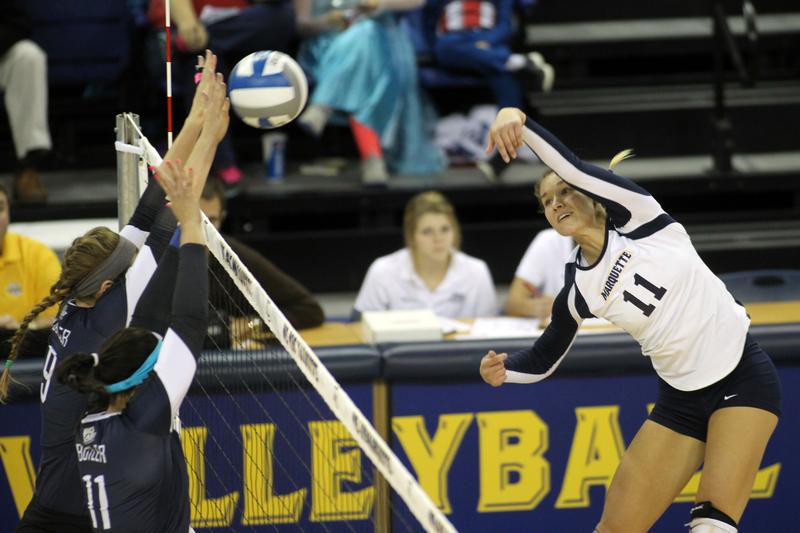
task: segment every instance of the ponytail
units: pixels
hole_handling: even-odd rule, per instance
[[[97,358],[97,354],[78,352],[68,357],[56,367],[56,378],[60,383],[64,384],[77,391],[84,394],[95,393],[105,393],[104,384],[95,377],[95,371]]]
[[[630,158],[634,157],[634,153],[632,149],[626,149],[619,152],[613,157],[609,163],[608,168],[609,170],[613,170],[619,163]]]
[[[17,359],[30,324],[38,315],[51,306],[59,304],[70,295],[78,283],[82,280],[107,258],[112,254],[120,241],[119,235],[106,227],[95,227],[74,240],[64,255],[62,271],[58,281],[50,288],[50,293],[25,316],[19,328],[11,339],[11,349],[0,377],[0,403],[4,403],[7,399],[11,382],[16,382],[11,375],[10,369],[13,363]]]
[[[79,352],[66,358],[56,366],[55,375],[57,381],[82,394],[94,394],[90,406],[90,410],[106,408],[111,400],[118,394],[129,394],[128,389],[120,392],[108,393],[106,386],[129,378],[153,351],[159,341],[157,337],[147,329],[136,327],[128,327],[118,331],[106,340],[96,354]]]

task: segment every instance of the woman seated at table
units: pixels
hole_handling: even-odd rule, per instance
[[[439,192],[429,191],[414,196],[406,205],[403,224],[406,247],[375,260],[370,267],[363,282],[354,306],[354,319],[358,319],[364,311],[430,309],[440,316],[454,318],[493,316],[497,314],[497,300],[492,278],[487,264],[458,250],[461,239],[460,227],[452,204]]]

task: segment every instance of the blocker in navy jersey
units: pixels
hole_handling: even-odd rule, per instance
[[[192,381],[206,330],[207,314],[207,263],[205,247],[197,244],[186,244],[181,247],[177,280],[168,272],[174,269],[176,253],[172,248],[166,252],[133,317],[130,325],[140,327],[147,324],[158,330],[157,313],[165,298],[172,303],[172,314],[162,342],[158,348],[157,362],[146,381],[138,386],[132,398],[121,412],[104,412],[87,415],[81,422],[74,444],[83,492],[94,530],[99,532],[184,533],[189,530],[189,510],[188,481],[185,462],[177,433],[172,430],[172,423]]]
[[[85,507],[79,482],[73,441],[76,427],[87,407],[88,397],[73,390],[54,379],[53,374],[56,365],[72,353],[96,351],[107,338],[126,325],[141,294],[156,267],[156,258],[167,244],[169,237],[160,232],[150,234],[149,227],[144,229],[128,225],[119,234],[141,248],[132,266],[97,301],[92,308],[78,307],[72,299],[62,304],[51,331],[40,390],[42,425],[42,450],[36,481],[36,501],[44,508],[63,513],[85,515]]]
[[[507,382],[530,383],[543,379],[553,372],[572,344],[582,319],[601,316],[630,333],[642,346],[642,353],[650,359],[659,376],[673,388],[685,391],[697,390],[719,381],[736,367],[741,357],[749,324],[749,317],[697,254],[685,229],[668,215],[648,192],[631,181],[602,168],[581,161],[548,131],[528,118],[523,131],[523,140],[564,182],[602,204],[608,210],[603,251],[593,264],[588,264],[576,248],[566,266],[565,285],[554,302],[551,323],[531,349],[511,354],[506,361]]]

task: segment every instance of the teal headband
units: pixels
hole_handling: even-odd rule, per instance
[[[161,339],[159,339],[156,346],[138,369],[129,377],[121,381],[104,386],[107,393],[115,393],[127,390],[139,385],[147,378],[157,361],[162,343]]]

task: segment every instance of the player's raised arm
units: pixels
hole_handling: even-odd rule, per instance
[[[668,216],[657,201],[644,189],[632,181],[606,169],[583,161],[579,158],[551,133],[516,108],[504,108],[498,114],[490,130],[487,146],[487,151],[496,146],[501,155],[506,162],[517,157],[517,152],[524,144],[531,148],[540,160],[551,169],[563,180],[605,206],[614,225],[627,233],[632,231],[660,216]]]
[[[200,195],[196,190],[193,170],[182,166],[179,162],[166,161],[159,170],[159,179],[170,197],[172,209],[180,224],[180,249],[178,253],[178,267],[172,299],[169,324],[159,358],[154,367],[166,390],[173,413],[177,412],[194,376],[196,361],[200,354],[207,326],[208,277],[207,272],[207,256],[198,200]]]

